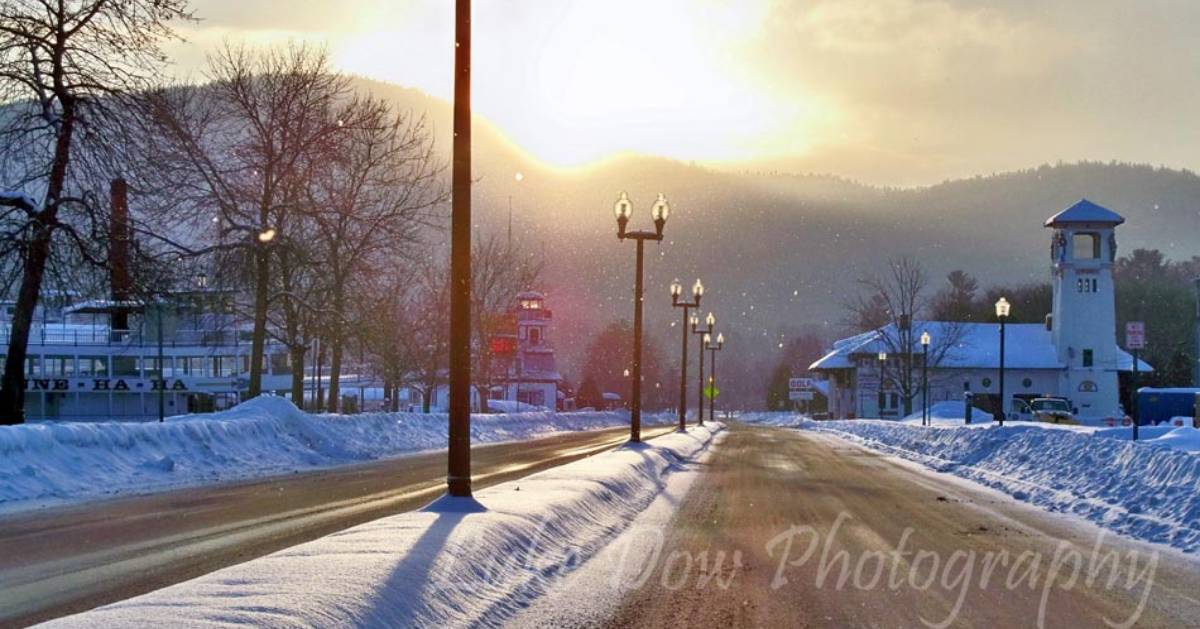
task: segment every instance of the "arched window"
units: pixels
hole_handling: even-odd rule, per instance
[[[1075,259],[1082,260],[1089,260],[1100,259],[1101,255],[1101,244],[1099,234],[1092,232],[1082,232],[1073,234],[1073,255]]]

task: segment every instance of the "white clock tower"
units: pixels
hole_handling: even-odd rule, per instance
[[[1117,246],[1114,229],[1125,221],[1122,216],[1085,199],[1048,219],[1045,226],[1054,230],[1051,247],[1053,284],[1052,340],[1056,348],[1059,363],[1066,367],[1060,376],[1060,392],[1069,398],[1080,417],[1116,417],[1119,409],[1119,389],[1113,269]]]

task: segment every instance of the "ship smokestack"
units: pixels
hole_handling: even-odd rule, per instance
[[[130,232],[128,202],[128,188],[125,179],[118,178],[112,180],[110,189],[111,199],[111,214],[109,228],[108,264],[110,271],[110,281],[111,299],[115,302],[126,302],[132,298],[132,281],[130,273]],[[112,330],[129,330],[128,311],[117,308],[112,315]]]

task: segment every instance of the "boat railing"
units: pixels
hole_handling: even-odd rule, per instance
[[[112,330],[107,327],[69,325],[61,326],[52,325],[36,325],[30,333],[30,344],[77,346],[158,346],[158,336],[153,330],[148,333],[138,330]],[[249,332],[241,330],[178,330],[163,336],[163,347],[192,346],[236,346],[249,343]],[[10,329],[0,329],[0,341],[6,345],[9,341]]]

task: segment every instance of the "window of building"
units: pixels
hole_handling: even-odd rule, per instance
[[[1099,234],[1091,232],[1081,232],[1073,235],[1073,250],[1075,259],[1084,260],[1099,259],[1101,256],[1100,247],[1101,249]]]
[[[212,374],[206,372],[205,368],[207,363],[206,357],[190,357],[186,360],[188,361],[187,373],[192,376],[207,376]]]
[[[529,333],[529,339],[531,344],[536,345],[540,344],[541,340],[541,330],[538,328],[530,328]]]
[[[1082,293],[1094,293],[1098,292],[1098,280],[1094,278],[1079,278],[1077,281],[1077,292]]]
[[[1023,378],[1022,383],[1023,387],[1027,389],[1031,387],[1033,383],[1033,381],[1029,378]]]
[[[270,358],[271,362],[271,373],[274,375],[291,375],[292,371],[290,357],[287,353],[280,353],[271,354]]]
[[[1093,349],[1083,349],[1082,352],[1082,367],[1092,367],[1094,358],[1093,357]]]
[[[139,375],[139,358],[132,356],[112,356],[113,370],[113,375],[118,376],[135,376]]]
[[[44,370],[43,375],[48,376],[71,376],[75,375],[75,360],[73,356],[53,355],[45,357]]]
[[[80,357],[78,361],[78,375],[83,376],[99,376],[103,377],[108,375],[108,366],[106,357]]]
[[[983,378],[981,383],[983,388],[986,389],[991,387],[992,383],[992,382],[991,378],[986,377],[984,378]]]

